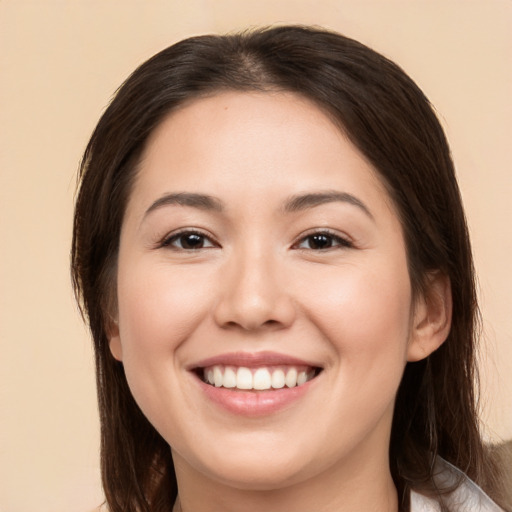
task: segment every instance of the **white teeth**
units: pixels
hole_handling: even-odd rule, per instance
[[[214,366],[214,376],[213,374],[214,379],[214,383],[215,387],[222,387],[223,383],[223,374],[220,368],[221,367],[216,366],[215,368]]]
[[[298,373],[297,380],[297,385],[299,386],[303,384],[307,381],[307,373],[304,371],[302,371]]]
[[[271,377],[269,371],[265,368],[259,368],[255,373],[253,377],[253,388],[257,390],[265,390],[271,388]]]
[[[290,387],[295,387],[297,384],[297,377],[298,371],[294,368],[290,368],[286,374],[285,381],[287,387],[292,388]]]
[[[237,385],[237,376],[235,372],[232,368],[226,368],[224,373],[223,386],[227,388],[235,388]]]
[[[236,388],[242,390],[261,390],[280,389],[286,386],[290,388],[303,385],[316,376],[314,369],[302,367],[261,367],[253,369],[245,367],[236,367],[230,366],[216,365],[203,369],[203,378],[205,382],[216,387],[222,387],[231,389]]]
[[[248,368],[240,367],[237,372],[237,389],[249,390],[253,388],[253,379],[252,372]]]
[[[283,371],[279,369],[275,370],[272,374],[271,383],[272,388],[276,389],[280,389],[284,387],[285,385],[285,376]]]

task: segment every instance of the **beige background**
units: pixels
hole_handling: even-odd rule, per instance
[[[114,90],[134,67],[160,49],[187,35],[279,22],[298,22],[325,25],[361,40],[400,63],[420,85],[438,109],[451,142],[470,223],[480,281],[486,336],[483,370],[485,434],[491,439],[512,438],[512,267],[509,260],[512,253],[512,175],[510,165],[512,110],[512,4],[511,0],[443,1],[243,0],[136,1],[90,0],[46,1],[0,0],[0,491],[0,512],[85,512],[101,501],[98,473],[98,428],[90,341],[74,307],[68,272],[68,261],[75,171],[90,132]]]

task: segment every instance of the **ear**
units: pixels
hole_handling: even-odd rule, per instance
[[[109,341],[109,347],[112,355],[117,361],[122,361],[122,346],[120,336],[120,332],[118,323],[118,319],[109,318],[108,323],[106,327],[106,331],[107,337]]]
[[[427,357],[441,346],[447,338],[451,328],[452,306],[451,284],[449,278],[439,270],[428,274],[425,290],[416,300],[413,313],[411,333],[407,356],[408,361],[418,361]]]

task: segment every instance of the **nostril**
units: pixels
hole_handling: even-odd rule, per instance
[[[245,331],[257,331],[263,329],[276,329],[280,328],[284,325],[276,320],[270,319],[261,323],[254,321],[255,322],[247,321],[243,322],[229,321],[220,326],[226,329],[241,329]]]

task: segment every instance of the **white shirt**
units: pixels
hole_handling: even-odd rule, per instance
[[[445,502],[451,511],[456,512],[504,512],[481,488],[467,477],[458,469],[446,461],[439,458],[435,468],[437,472],[434,478],[437,483],[441,486],[453,484],[457,479],[461,477],[462,481],[461,485],[452,492],[444,497]],[[440,503],[435,499],[424,496],[412,490],[411,495],[411,512],[441,512]]]

